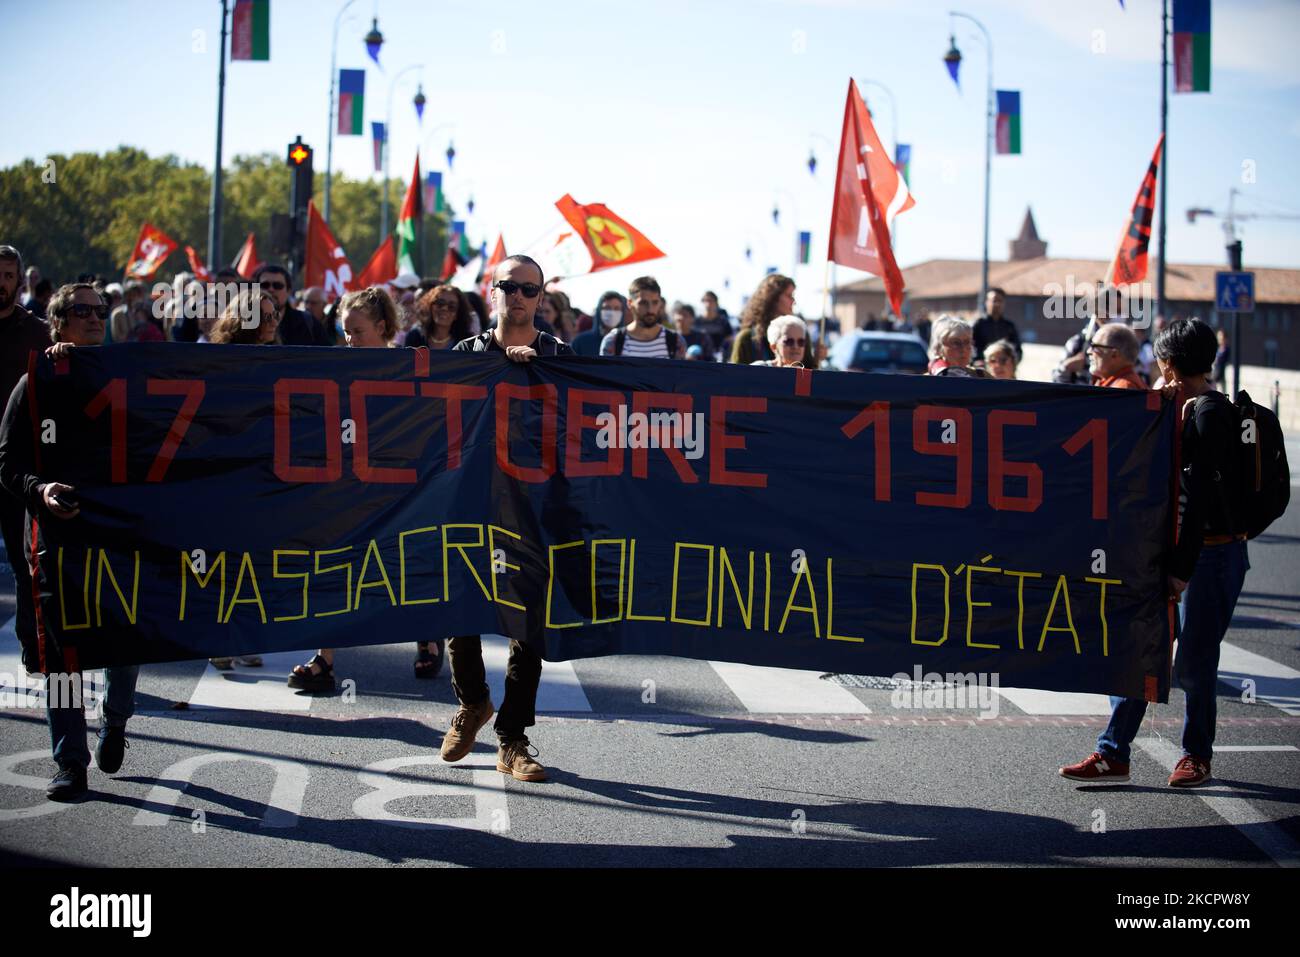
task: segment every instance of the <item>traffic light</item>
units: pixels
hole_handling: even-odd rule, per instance
[[[296,275],[303,262],[308,218],[308,204],[312,197],[313,187],[313,151],[311,147],[303,143],[300,135],[288,147],[286,161],[291,173],[290,193],[288,258],[291,274]]]
[[[291,170],[291,195],[290,200],[291,214],[297,217],[300,212],[305,213],[308,203],[312,196],[313,184],[313,152],[311,147],[303,143],[299,135],[295,141],[288,146],[287,163]]]

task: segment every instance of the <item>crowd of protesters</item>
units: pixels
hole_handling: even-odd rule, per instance
[[[815,341],[820,322],[807,322],[795,312],[795,281],[775,273],[762,279],[734,324],[711,291],[701,296],[701,310],[679,300],[670,306],[653,276],[634,278],[626,293],[604,292],[590,315],[582,313],[530,257],[508,256],[490,276],[490,300],[441,281],[402,281],[347,294],[332,305],[318,286],[295,292],[291,273],[277,264],[262,265],[219,315],[191,318],[179,295],[154,297],[140,281],[106,282],[87,275],[57,289],[13,247],[0,245],[0,386],[10,398],[0,430],[0,517],[18,595],[16,629],[27,670],[49,675],[76,667],[58,659],[57,643],[38,642],[32,596],[41,521],[72,519],[80,511],[75,489],[60,482],[57,455],[36,464],[26,402],[25,375],[31,353],[93,347],[102,343],[161,342],[451,349],[472,354],[503,353],[510,361],[527,362],[538,356],[615,356],[713,361],[787,368],[824,369],[828,342]],[[1199,320],[1176,320],[1148,343],[1100,310],[1067,346],[1055,380],[1124,389],[1181,388],[1189,399],[1183,418],[1185,461],[1182,511],[1190,532],[1182,536],[1168,572],[1169,598],[1179,600],[1182,635],[1175,672],[1187,696],[1184,753],[1168,783],[1190,787],[1210,779],[1218,650],[1248,566],[1244,533],[1224,500],[1230,454],[1231,408],[1212,386],[1213,369],[1225,362],[1224,347]],[[975,323],[948,316],[890,323],[889,331],[912,333],[928,345],[930,375],[1014,379],[1022,351],[1015,325],[1002,314],[1005,292],[992,288]],[[532,725],[542,661],[530,644],[511,640],[503,704],[497,717],[498,770],[528,782],[546,778],[524,730]],[[479,730],[493,717],[479,635],[447,637],[445,650],[459,707],[442,742],[442,759],[455,762],[469,753]],[[86,792],[89,759],[81,704],[49,700],[47,712],[57,773],[46,792],[52,800],[68,800]],[[1061,776],[1088,783],[1128,781],[1129,746],[1141,723],[1145,702],[1114,699],[1112,719],[1089,759],[1060,770]],[[109,668],[105,720],[97,735],[96,765],[109,775],[120,769],[138,668]],[[288,677],[290,686],[310,691],[332,691],[334,650],[323,648]],[[430,679],[441,672],[444,640],[431,638],[416,645],[415,676]],[[217,668],[263,664],[258,656],[209,660]],[[232,270],[221,270],[216,282],[242,282]],[[190,290],[196,280],[183,275],[174,288]]]

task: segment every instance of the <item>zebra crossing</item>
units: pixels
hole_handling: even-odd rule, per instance
[[[716,661],[688,663],[699,670],[700,681],[719,681],[736,701],[733,710],[752,715],[867,715],[873,713],[866,696],[818,673]],[[221,671],[206,663],[186,702],[188,709],[283,713],[309,713],[318,699],[286,687],[285,676],[303,657],[300,651],[264,655],[264,667]],[[1223,642],[1219,676],[1221,684],[1290,717],[1300,716],[1300,671],[1249,650]],[[994,689],[1006,713],[1033,716],[1105,716],[1111,711],[1107,696],[999,687]],[[539,714],[581,714],[595,711],[574,662],[544,662],[536,709]],[[0,627],[0,710],[40,707],[39,682],[23,673],[12,619]],[[483,656],[493,701],[503,699],[508,642],[500,635],[483,636]],[[140,690],[148,689],[148,667],[141,673]]]

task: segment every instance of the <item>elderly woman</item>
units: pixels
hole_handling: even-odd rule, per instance
[[[987,346],[984,352],[984,363],[987,370],[994,379],[1014,380],[1016,378],[1017,362],[1015,347],[1009,340],[1001,339]]]
[[[339,303],[344,338],[348,348],[386,348],[391,346],[399,330],[401,320],[397,308],[390,295],[381,287],[376,286],[346,294]],[[312,692],[334,691],[335,683],[333,669],[334,649],[321,648],[307,663],[295,666],[287,680],[289,687]],[[443,656],[443,641],[418,642],[414,670],[416,678],[433,678],[441,671]],[[464,300],[452,286],[437,286],[424,295],[435,300],[449,288],[457,293],[458,313],[446,308],[438,309],[428,327],[431,342],[436,343],[450,338],[455,321],[443,325],[444,334],[440,337],[437,314],[458,315],[464,308]],[[451,302],[449,295],[442,301]]]
[[[793,368],[803,368],[808,338],[806,325],[802,319],[792,316],[781,316],[771,321],[767,328],[767,340],[774,359],[753,361],[750,365]]]
[[[946,315],[935,321],[932,328],[930,342],[931,360],[927,374],[989,378],[988,372],[971,367],[973,355],[973,332],[970,325],[958,318]]]
[[[768,340],[768,326],[776,318],[793,313],[795,285],[793,279],[779,274],[771,274],[762,279],[741,315],[741,328],[733,340],[731,362],[739,364],[751,364],[760,359],[775,359]],[[803,362],[807,367],[815,366],[811,350],[806,348]]]

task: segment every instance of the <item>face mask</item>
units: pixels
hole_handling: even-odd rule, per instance
[[[623,314],[620,310],[614,309],[601,309],[600,316],[602,322],[605,327],[612,327],[617,325],[621,322]]]

